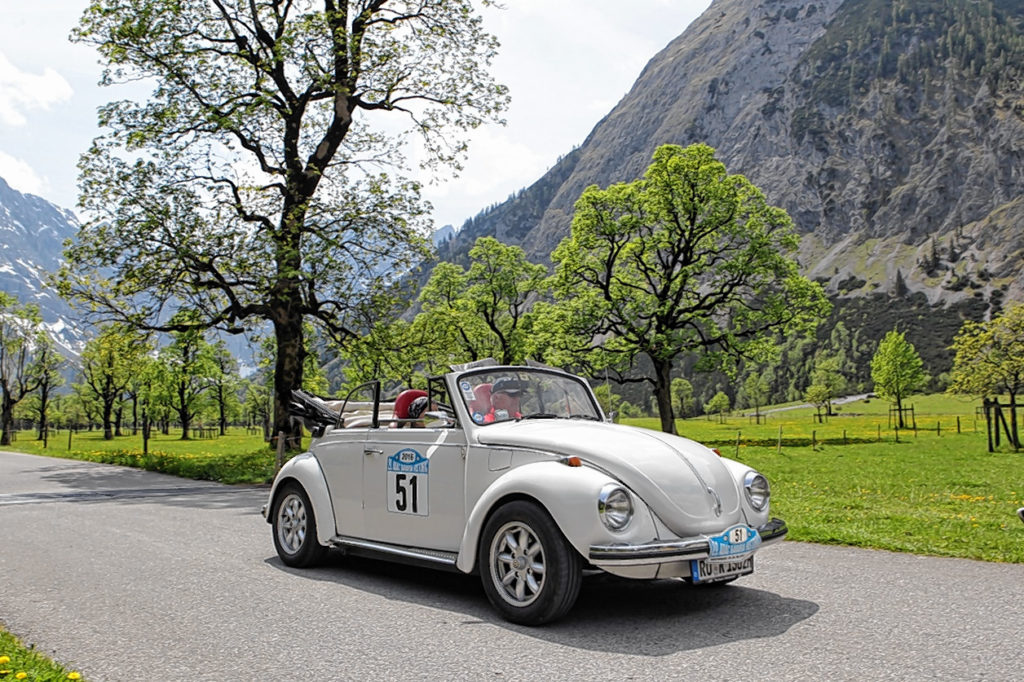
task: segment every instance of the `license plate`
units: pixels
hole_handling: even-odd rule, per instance
[[[691,561],[692,578],[694,582],[713,582],[732,578],[752,573],[754,569],[753,567],[754,555],[727,561],[703,559]]]

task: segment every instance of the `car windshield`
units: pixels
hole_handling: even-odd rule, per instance
[[[515,368],[494,368],[486,371],[463,374],[458,380],[459,395],[465,403],[473,421],[478,424],[484,424],[523,419],[568,419],[601,420],[601,414],[589,388],[581,379],[568,375],[537,369]]]

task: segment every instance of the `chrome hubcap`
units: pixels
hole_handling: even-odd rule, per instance
[[[545,570],[543,548],[539,540],[530,527],[521,522],[516,521],[505,524],[495,535],[490,550],[491,575],[498,592],[506,601],[515,606],[522,607],[529,605],[536,599],[543,587]]]
[[[300,551],[305,540],[307,529],[307,516],[305,506],[301,498],[296,493],[289,493],[279,506],[277,525],[278,539],[283,549],[289,554],[294,554]]]

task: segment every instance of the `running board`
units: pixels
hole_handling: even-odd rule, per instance
[[[330,541],[331,546],[337,548],[350,555],[390,561],[436,569],[460,572],[456,565],[457,553],[444,551],[398,545],[342,536],[337,536]]]

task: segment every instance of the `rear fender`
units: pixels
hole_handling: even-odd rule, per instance
[[[286,463],[276,477],[272,486],[266,516],[267,523],[272,523],[272,514],[279,490],[287,481],[294,481],[301,485],[309,498],[316,521],[318,541],[322,545],[328,545],[331,539],[336,535],[335,518],[324,475],[317,459],[308,451],[293,458]]]

